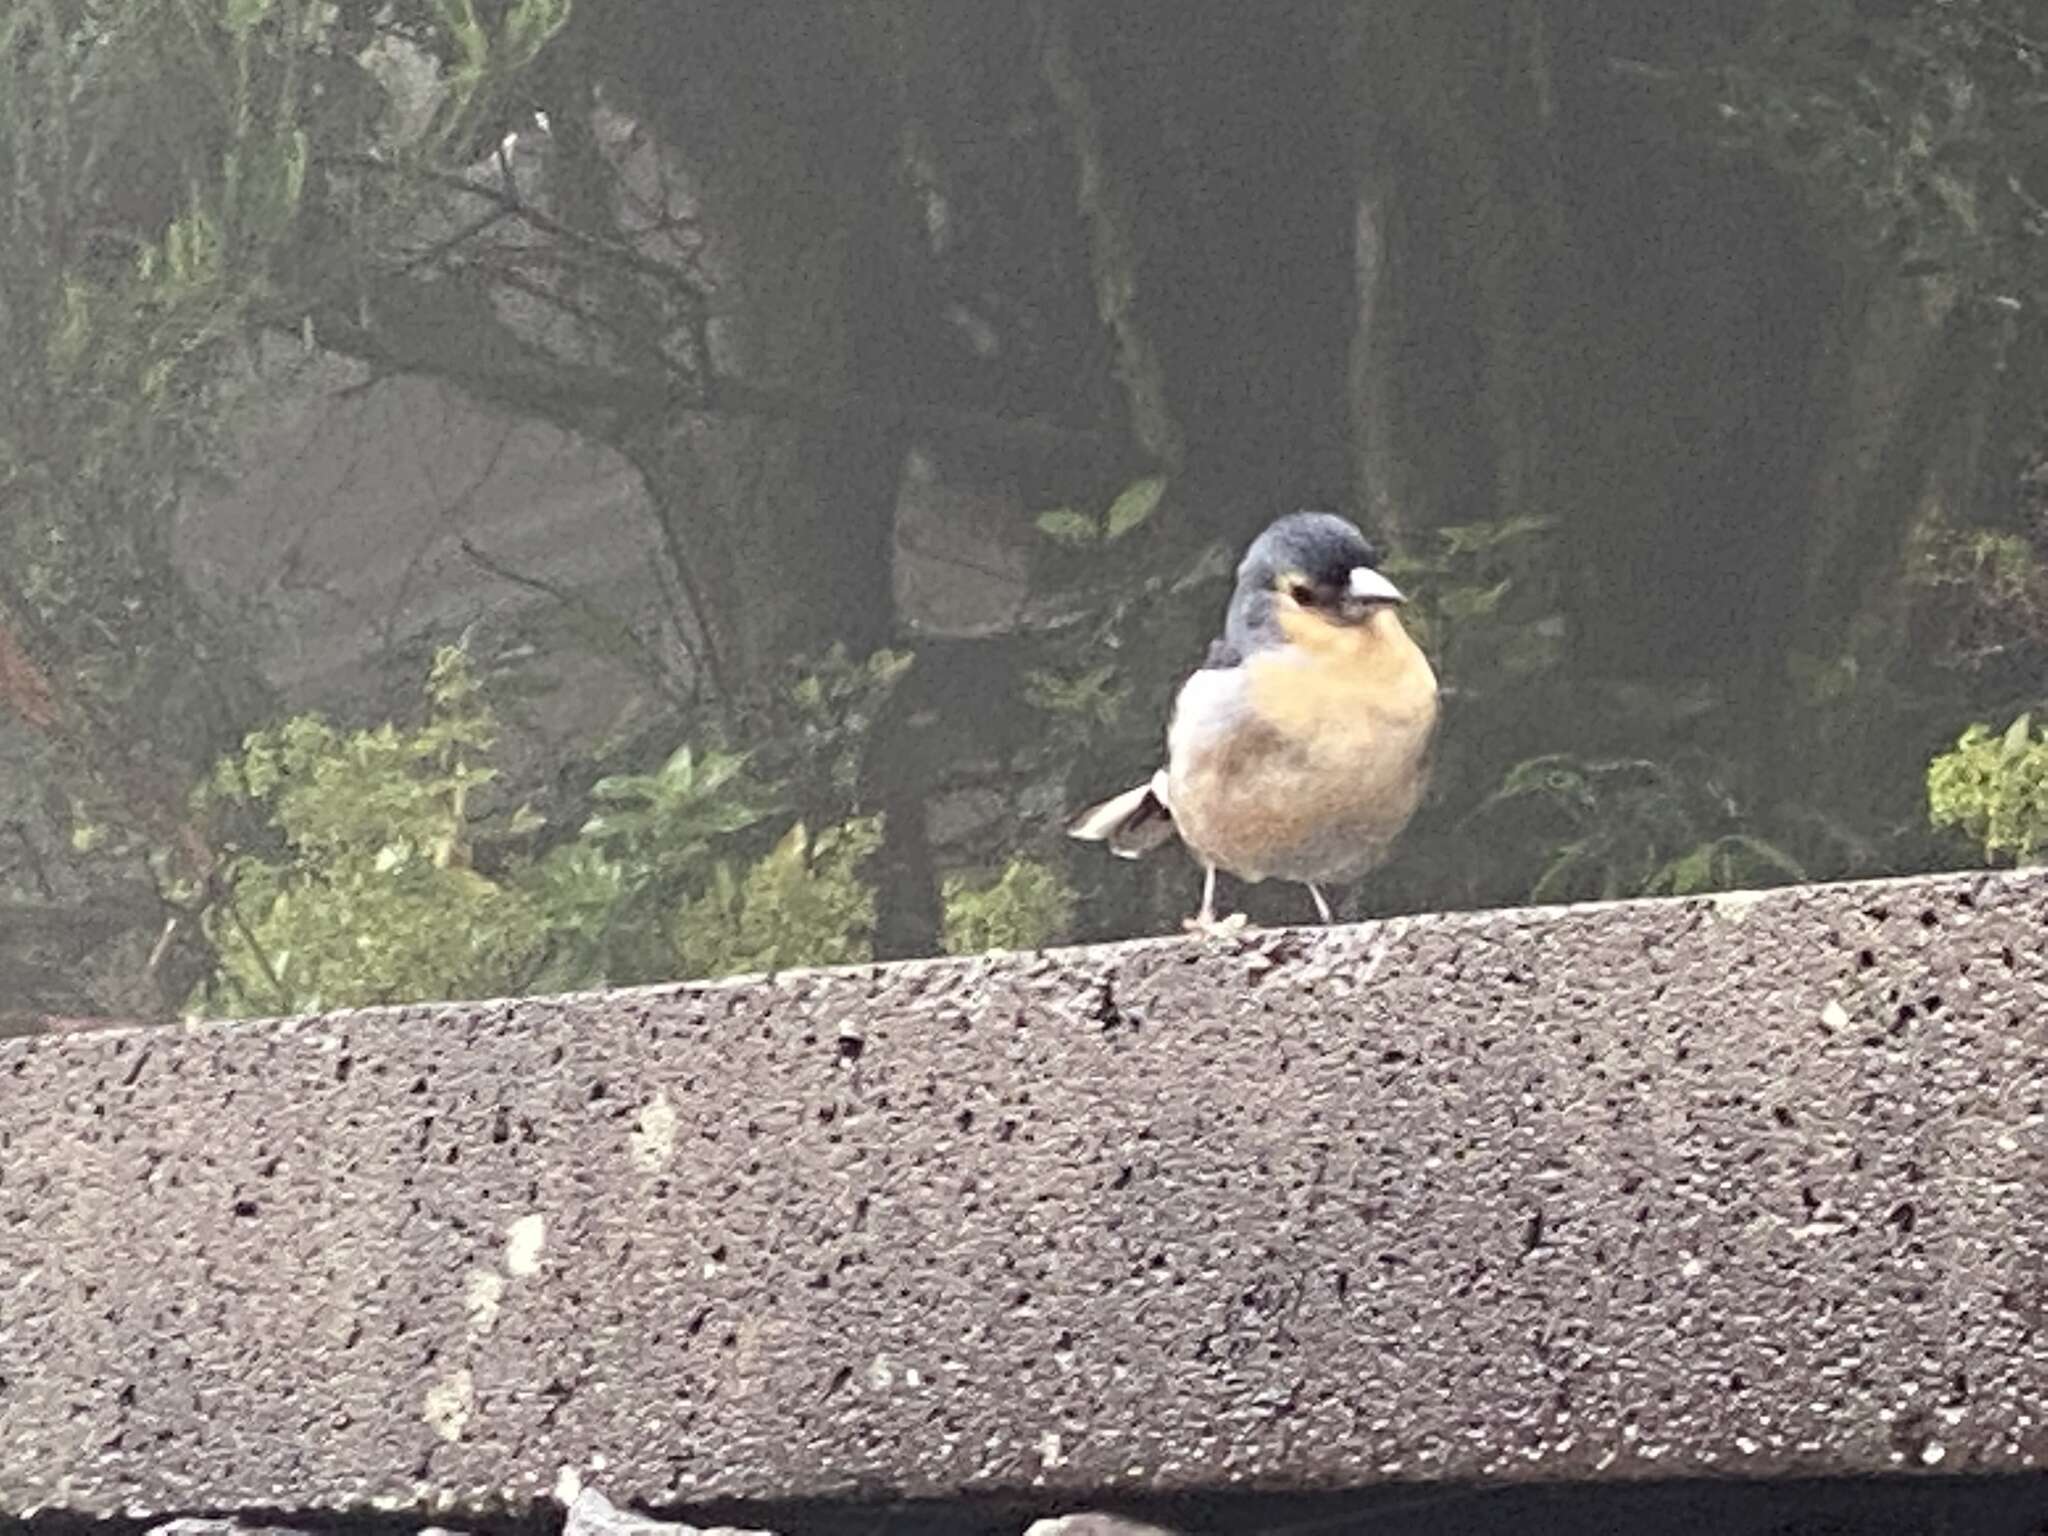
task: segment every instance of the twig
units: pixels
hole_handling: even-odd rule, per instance
[[[711,620],[711,611],[683,549],[679,532],[667,507],[667,499],[658,493],[654,480],[642,468],[642,479],[655,513],[655,520],[664,548],[689,607],[696,620],[706,673],[728,719],[732,717],[736,701]]]
[[[465,536],[458,534],[457,545],[471,561],[488,573],[511,584],[543,595],[564,607],[570,608],[623,633],[640,658],[642,670],[671,703],[679,706],[683,702],[671,686],[666,667],[634,626],[600,608],[578,594],[546,578],[519,571],[482,551]]]
[[[48,876],[46,865],[22,821],[16,819],[8,822],[8,829],[21,846],[37,888],[44,899],[53,903],[57,898],[54,887]]]
[[[292,998],[240,910],[234,895],[230,892],[223,903],[231,920],[249,948],[276,998],[281,1013],[288,1013],[291,1009]]]
[[[491,202],[503,212],[527,222],[536,229],[566,243],[597,250],[633,269],[689,293],[699,304],[705,302],[705,295],[689,283],[684,274],[623,242],[594,235],[564,223],[510,194],[457,173],[402,165],[370,155],[337,156],[329,163],[396,176],[410,175],[442,187]]]
[[[499,223],[516,216],[513,209],[495,208],[467,225],[406,258],[395,269],[398,274],[408,274],[420,267],[437,261],[462,244],[474,239]]]
[[[675,626],[676,637],[691,665],[693,685],[690,702],[700,700],[702,685],[709,674],[692,628],[703,625],[704,617],[696,612],[671,575],[667,561],[656,560],[654,564],[655,578],[661,590],[664,606]]]
[[[443,498],[433,467],[432,455],[423,451],[420,456],[431,494],[442,504],[434,519],[435,527],[415,545],[387,610],[387,616],[381,628],[381,643],[388,650],[392,648],[402,612],[421,563],[437,538],[469,512],[483,489],[495,476],[516,430],[516,423],[507,421],[492,445],[483,464],[452,499]]]
[[[180,916],[173,914],[166,922],[145,963],[144,976],[154,979],[169,950],[180,924]]]

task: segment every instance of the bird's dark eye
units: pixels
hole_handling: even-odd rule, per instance
[[[1315,591],[1309,584],[1296,582],[1289,587],[1289,594],[1296,603],[1303,606],[1313,606],[1315,601]]]

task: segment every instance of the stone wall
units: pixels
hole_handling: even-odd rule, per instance
[[[1503,911],[619,992],[187,1027],[113,1029],[0,1042],[0,1512],[150,1517],[243,1510],[536,1511],[585,1478],[621,1504],[668,1510],[826,1500],[1006,1499],[1044,1511],[1200,1494],[1640,1485],[1673,1477],[1981,1479],[2048,1466],[2048,874],[1949,877],[1555,911]]]

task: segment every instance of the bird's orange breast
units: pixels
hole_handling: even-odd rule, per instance
[[[1252,711],[1292,741],[1323,743],[1342,753],[1350,737],[1375,735],[1384,728],[1435,716],[1438,683],[1426,657],[1391,608],[1378,610],[1362,625],[1338,625],[1303,611],[1282,609],[1276,617],[1289,643],[1286,649],[1256,654],[1246,662]]]
[[[1437,683],[1429,662],[1391,610],[1382,610],[1360,626],[1335,626],[1310,614],[1282,613],[1288,646],[1256,654],[1245,662],[1245,719],[1242,726],[1176,763],[1172,786],[1174,813],[1187,842],[1206,857],[1244,878],[1346,879],[1378,862],[1419,806],[1437,710]]]

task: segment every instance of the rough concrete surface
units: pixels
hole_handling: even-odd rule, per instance
[[[304,1020],[65,1035],[0,1044],[0,1514],[523,1504],[583,1472],[643,1508],[724,1499],[1364,1485],[1372,1482],[2001,1471],[2048,1466],[2048,875],[1960,877],[1547,912],[1498,912],[585,996],[359,1013]]]

